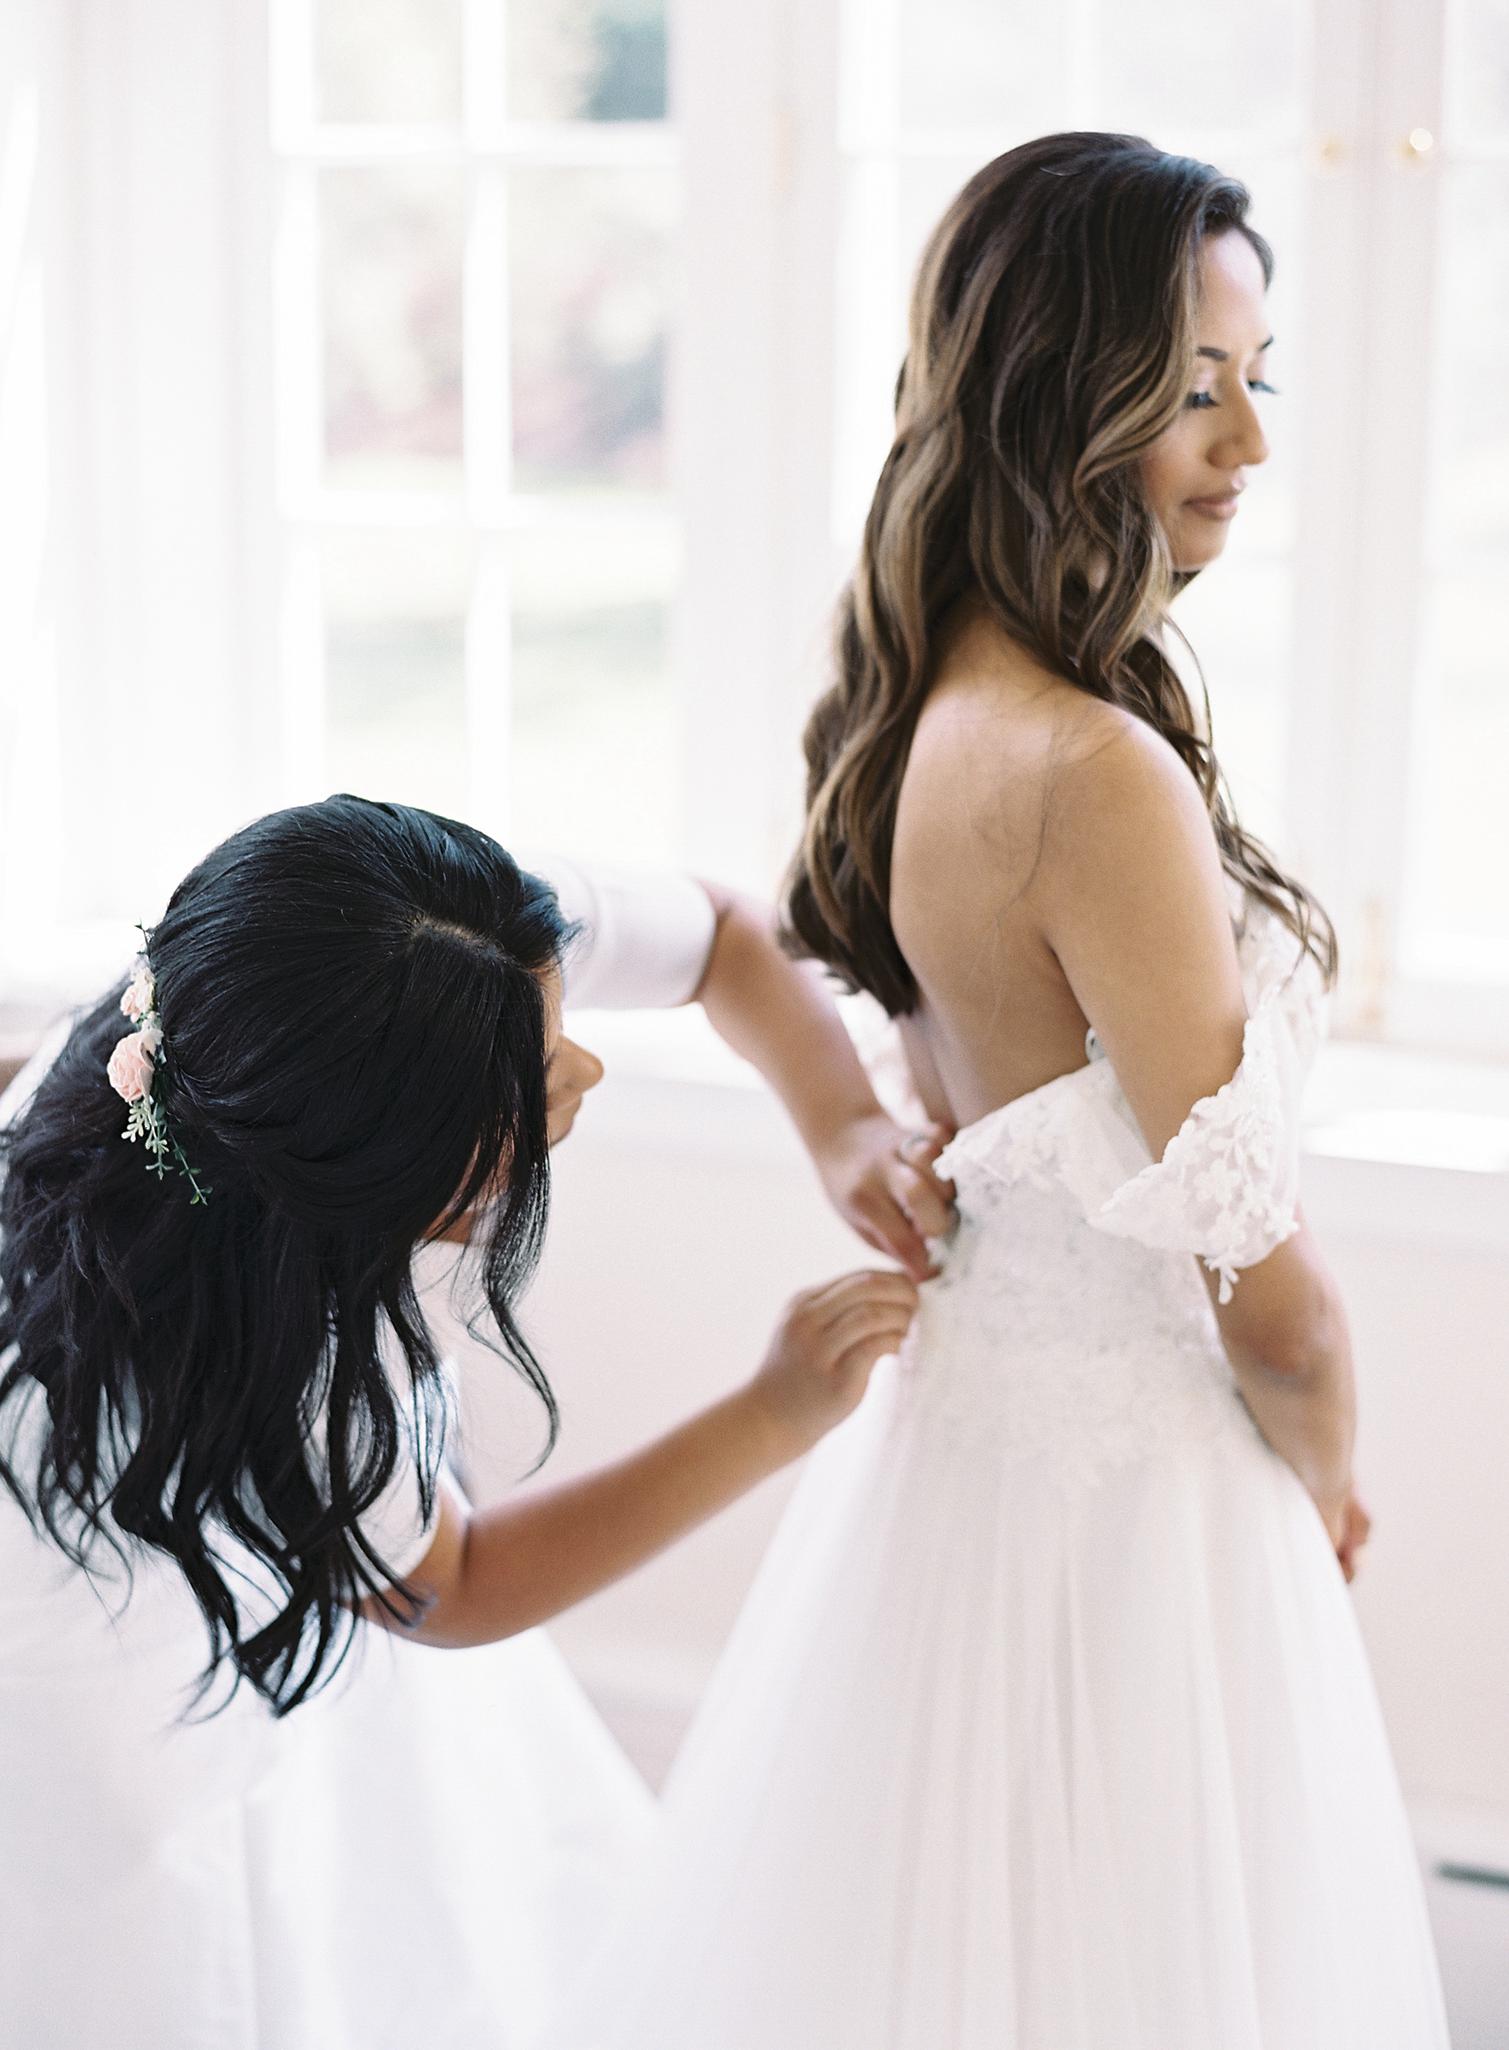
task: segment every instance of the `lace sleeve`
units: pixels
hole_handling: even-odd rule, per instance
[[[1270,988],[1245,1024],[1241,1060],[1233,1076],[1216,1093],[1197,1101],[1159,1159],[1127,1175],[1128,1149],[1104,1143],[1079,1149],[1064,1160],[1063,1173],[1093,1227],[1161,1250],[1194,1252],[1220,1279],[1219,1301],[1229,1302],[1240,1269],[1257,1264],[1297,1230],[1300,1098],[1314,1043],[1314,1017],[1303,1003],[1286,1002],[1286,989]]]

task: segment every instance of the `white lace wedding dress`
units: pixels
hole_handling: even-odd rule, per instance
[[[1318,978],[1278,920],[1254,905],[1240,940],[1249,1011],[1241,1067],[1152,1164],[1111,1066],[1099,1057],[962,1130],[941,1163],[957,1182],[962,1225],[899,1361],[883,1362],[863,1406],[811,1459],[667,1791],[663,1839],[602,1972],[554,2040],[575,2050],[1439,2050],[1448,2040],[1421,1883],[1351,1599],[1320,1519],[1296,1475],[1265,1443],[1236,1392],[1193,1252],[1231,1283],[1294,1228],[1299,1092],[1322,1022]]]

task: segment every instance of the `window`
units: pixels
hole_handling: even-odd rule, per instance
[[[1415,275],[1429,277],[1428,431],[1410,751],[1409,828],[1404,849],[1399,949],[1402,973],[1418,980],[1509,982],[1509,812],[1502,799],[1502,767],[1509,757],[1509,402],[1499,343],[1509,318],[1509,9],[1499,0],[1456,0],[1447,17],[1440,136],[1417,134],[1407,144],[1422,168],[1435,164],[1434,260],[1424,232]]]
[[[668,115],[667,23],[663,0],[559,0],[530,5],[294,0],[277,10],[270,107],[279,185],[276,236],[278,500],[292,608],[281,682],[299,744],[286,773],[299,789],[388,792],[471,818],[515,839],[667,863],[677,855],[677,740],[669,630],[682,549],[666,454],[667,384],[678,280],[680,180],[677,137]]]
[[[1509,814],[1495,796],[1509,733],[1509,615],[1501,567],[1509,534],[1509,422],[1495,340],[1509,311],[1509,11],[1497,0],[1363,11],[1328,0],[1247,11],[1086,0],[1058,9],[1001,8],[984,0],[846,0],[838,125],[841,201],[839,385],[834,504],[840,552],[852,550],[884,448],[909,277],[925,236],[968,173],[997,152],[1054,127],[1098,127],[1139,133],[1240,175],[1253,193],[1253,221],[1276,247],[1273,454],[1217,568],[1194,582],[1176,609],[1210,683],[1217,746],[1246,822],[1276,843],[1333,908],[1343,939],[1342,1029],[1502,1052],[1509,1043]]]
[[[12,980],[111,965],[193,856],[255,810],[345,785],[460,810],[515,841],[684,864],[768,889],[797,829],[801,716],[821,681],[828,620],[885,447],[910,266],[941,207],[979,162],[1033,133],[1065,125],[1125,126],[1237,172],[1276,251],[1274,457],[1246,502],[1225,559],[1179,606],[1211,688],[1217,745],[1245,816],[1328,901],[1344,937],[1343,1032],[1497,1054],[1509,1045],[1509,813],[1496,793],[1509,719],[1504,667],[1509,418],[1495,352],[1509,276],[1509,15],[1502,0],[1282,0],[1258,14],[1149,1],[775,0],[731,10],[672,0],[281,0],[232,9],[138,0],[130,12],[19,0],[41,95],[3,170],[22,261],[0,277],[13,323],[0,415],[12,531],[49,506],[30,615],[6,614],[33,687],[11,698],[0,839],[9,894],[0,951]]]

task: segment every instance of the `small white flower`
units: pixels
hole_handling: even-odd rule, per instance
[[[121,1000],[120,1009],[128,1018],[138,1022],[156,1009],[155,982],[145,956],[139,954],[134,961],[132,979]]]

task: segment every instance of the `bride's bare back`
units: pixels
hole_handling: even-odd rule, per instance
[[[1198,785],[1170,744],[1136,715],[1086,695],[1036,664],[978,613],[951,623],[905,770],[893,843],[891,923],[919,987],[919,1004],[903,1027],[916,1081],[932,1116],[960,1126],[1086,1063],[1085,1033],[1092,1025],[1155,1161],[1198,1102],[1227,1085],[1243,1055],[1246,1006],[1229,896],[1211,820]],[[1233,1298],[1216,1312],[1233,1363],[1261,1362],[1265,1374],[1334,1358],[1346,1377],[1345,1324],[1334,1312],[1334,1288],[1304,1226],[1247,1269]],[[1337,1533],[1346,1510],[1331,1447],[1332,1478],[1312,1488]],[[1262,1375],[1243,1389],[1262,1408]]]
[[[919,984],[920,1005],[902,1026],[916,1078],[932,1116],[960,1125],[1083,1064],[1088,1021],[1045,934],[1033,886],[1039,879],[1056,776],[1095,743],[1095,717],[1107,710],[1043,668],[979,614],[966,614],[950,626],[935,684],[918,724],[902,785],[894,840],[890,910],[897,941]]]

